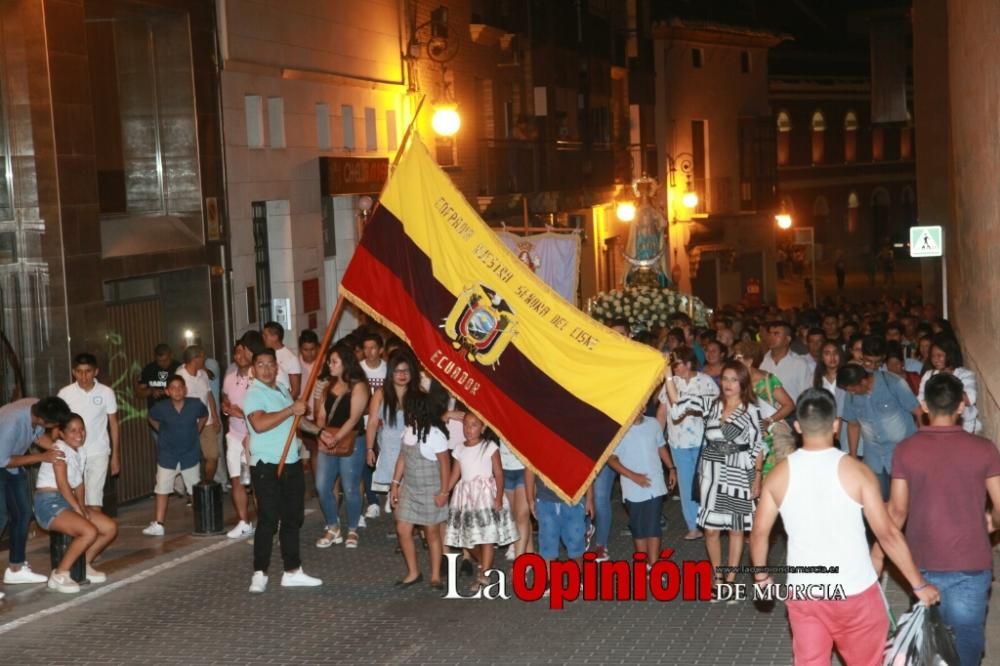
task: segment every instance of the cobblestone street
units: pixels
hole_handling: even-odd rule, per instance
[[[311,546],[321,527],[318,510],[307,516],[303,550],[305,571],[324,578],[321,588],[281,589],[278,562],[273,562],[269,590],[263,595],[248,594],[251,542],[219,538],[197,539],[169,529],[162,553],[118,550],[104,565],[112,573],[107,584],[87,587],[79,596],[58,595],[39,586],[29,590],[8,587],[0,618],[3,664],[323,664],[333,662],[388,664],[550,663],[637,664],[789,664],[791,657],[785,612],[780,604],[771,612],[762,612],[749,602],[732,605],[701,602],[575,602],[560,611],[550,611],[546,602],[443,600],[425,584],[402,591],[391,583],[404,572],[393,539],[387,537],[392,521],[385,517],[370,521],[357,550],[319,550]],[[679,502],[667,502],[666,544],[676,549],[674,561],[703,558],[703,543],[682,541]],[[121,517],[125,543],[150,543],[150,538],[138,536],[146,503],[126,509]],[[623,511],[615,519],[612,557],[630,555]],[[898,615],[906,608],[905,596],[894,586],[889,593]],[[177,505],[171,515],[183,525],[190,517]],[[36,571],[47,572],[44,554],[40,563],[32,556]],[[773,561],[781,561],[783,551],[775,550]]]

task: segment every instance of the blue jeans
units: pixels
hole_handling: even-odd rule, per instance
[[[362,460],[362,482],[365,492],[366,505],[378,505],[379,501],[377,495],[374,490],[372,490],[374,467],[367,465],[366,461]],[[365,445],[363,441],[363,446]]]
[[[697,519],[700,505],[692,499],[692,485],[696,471],[700,447],[684,448],[677,448],[671,447],[671,455],[677,470],[677,475],[682,512],[688,531],[697,530]]]
[[[594,544],[607,547],[609,543],[613,513],[611,496],[615,480],[619,474],[606,464],[598,474],[593,482],[594,492],[594,506],[595,516],[594,521],[595,531]]]
[[[9,562],[13,565],[20,565],[26,563],[26,544],[30,523],[33,515],[30,496],[28,476],[25,469],[19,469],[16,474],[4,469],[0,469],[0,531],[9,524]]]
[[[585,549],[585,503],[581,501],[573,506],[560,501],[535,500],[535,508],[538,524],[538,542],[539,554],[547,561],[559,560],[560,544],[565,546],[568,557],[572,559],[582,557]]]
[[[355,440],[354,451],[350,457],[331,456],[318,451],[315,461],[315,480],[318,497],[327,526],[339,526],[339,508],[333,489],[339,476],[347,508],[348,530],[356,530],[362,511],[360,484],[362,469],[365,465],[365,435],[358,435]]]
[[[954,631],[957,651],[960,659],[960,666],[977,666],[980,662],[984,651],[985,637],[985,622],[992,577],[992,570],[966,571],[922,571],[925,580],[939,588],[941,596],[940,609],[943,622]]]

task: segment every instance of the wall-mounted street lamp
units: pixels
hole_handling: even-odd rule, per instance
[[[775,215],[775,220],[777,225],[780,229],[785,230],[790,229],[793,225],[793,221],[791,215],[784,212],[782,212]]]
[[[698,195],[694,190],[692,186],[693,176],[693,168],[694,164],[692,155],[688,153],[680,153],[675,157],[667,155],[668,180],[669,188],[672,190],[677,187],[677,179],[676,175],[678,171],[685,176],[685,190],[681,197],[681,202],[684,207],[692,211],[698,207],[700,200]],[[676,214],[673,219],[676,221]]]
[[[409,70],[410,90],[416,92],[418,88],[417,62],[423,55],[440,66],[441,78],[436,94],[432,98],[434,108],[431,121],[432,127],[436,134],[443,137],[453,137],[461,128],[461,119],[455,99],[453,73],[449,71],[446,64],[456,57],[460,44],[460,39],[451,37],[452,31],[449,24],[449,9],[444,5],[440,5],[430,11],[429,19],[421,24],[417,24],[417,3],[411,3],[408,18],[410,29],[409,43],[406,58]]]

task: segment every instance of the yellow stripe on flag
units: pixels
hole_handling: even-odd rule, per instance
[[[512,254],[437,165],[424,145],[416,135],[393,173],[379,202],[401,221],[409,238],[432,260],[434,277],[458,299],[466,291],[482,285],[502,296],[514,313],[515,333],[511,341],[528,360],[563,387],[623,425],[633,418],[638,406],[665,371],[665,357],[658,351],[634,342],[599,323],[564,300]],[[503,353],[494,362],[503,365]]]

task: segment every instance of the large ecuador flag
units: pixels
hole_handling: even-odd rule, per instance
[[[523,462],[541,476],[562,498],[577,501],[639,412],[664,373],[664,356],[608,329],[562,299],[513,254],[476,213],[436,163],[416,135],[388,181],[342,281],[343,295],[407,341],[427,370],[511,445]]]

